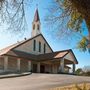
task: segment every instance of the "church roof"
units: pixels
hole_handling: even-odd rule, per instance
[[[17,56],[23,58],[25,58],[35,60],[39,60],[37,61],[42,60],[49,60],[63,57],[65,55],[68,53],[68,50],[66,51],[61,52],[61,51],[50,53],[43,54],[37,55],[36,55],[29,53],[24,52],[22,51],[12,50],[8,52],[4,55],[6,55]]]
[[[65,55],[69,53],[69,50],[64,50],[62,51],[57,51],[52,53],[40,54],[38,55],[39,59],[44,60],[48,60],[61,58],[65,56]]]
[[[9,55],[18,57],[25,58],[33,60],[39,61],[43,60],[42,61],[46,60],[44,61],[48,60],[61,58],[65,56],[65,55],[69,53],[69,50],[61,51],[50,53],[48,53],[36,55],[29,53],[24,52],[22,51],[12,50],[10,51],[4,55]]]
[[[23,58],[35,61],[45,61],[58,59],[62,58],[68,54],[68,53],[72,52],[70,48],[69,50],[58,51],[56,52],[48,53],[36,55],[29,53],[24,52],[22,51],[12,50],[8,52],[5,54],[4,55],[12,56],[16,57]],[[77,65],[78,63],[78,62],[76,58],[75,59]]]
[[[35,22],[40,21],[38,10],[39,9],[36,9],[35,16],[34,15],[34,20]]]
[[[24,58],[37,61],[42,61],[51,60],[63,58],[65,56],[69,53],[71,52],[73,55],[75,59],[76,64],[78,64],[78,62],[72,50],[71,49],[67,50],[59,51],[55,52],[54,53],[52,49],[45,39],[42,34],[40,34],[36,36],[31,38],[17,43],[7,47],[1,50],[0,51],[0,56],[5,55],[7,55],[17,57]],[[13,50],[15,49],[15,48],[33,39],[41,35],[42,37],[45,41],[52,51],[51,53],[48,53],[36,55],[33,54],[20,51]]]
[[[58,51],[55,52],[43,54],[39,54],[38,56],[40,61],[41,60],[51,60],[63,58],[65,56],[69,53],[72,53],[74,58],[75,58],[75,61],[77,65],[78,63],[78,62],[72,50],[70,49],[66,50]]]
[[[36,36],[23,41],[17,43],[9,46],[5,48],[0,50],[0,55],[1,55],[5,54],[11,50],[12,50],[17,47],[33,39],[39,36],[43,36],[42,37],[45,41],[53,53],[53,50],[52,49],[42,34],[39,34]]]
[[[16,46],[20,44],[21,43],[18,43],[11,45],[7,47],[0,50],[0,55],[6,54],[6,53]]]
[[[36,55],[24,52],[15,50],[12,50],[10,51],[3,55],[5,55],[12,56],[21,58],[33,60],[36,60]]]

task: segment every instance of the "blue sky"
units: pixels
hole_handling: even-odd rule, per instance
[[[51,35],[53,35],[45,23],[44,18],[45,17],[47,13],[47,9],[49,5],[51,5],[52,0],[33,0],[33,1],[30,6],[31,7],[26,8],[26,15],[28,27],[26,31],[20,35],[18,34],[12,34],[8,32],[7,32],[3,29],[6,29],[6,25],[5,24],[2,26],[0,26],[0,49],[1,49],[12,44],[17,43],[15,42],[23,40],[26,36],[26,38],[30,38],[31,36],[32,23],[34,15],[36,8],[36,4],[38,4],[39,13],[41,22],[41,29],[42,33],[50,45],[54,51],[56,51],[68,49],[72,49],[75,54],[76,57],[79,62],[79,65],[78,63],[77,68],[79,67],[83,67],[89,65],[90,65],[90,54],[87,52],[83,53],[85,52],[80,52],[79,50],[75,49],[72,48],[75,47],[76,43],[73,43],[73,41],[71,41],[68,43],[66,43],[61,40],[58,40],[54,38],[56,37]],[[85,32],[83,33],[87,34],[87,29],[85,25],[85,23],[84,23],[82,28],[86,29],[85,30]],[[53,27],[52,28],[53,30]]]

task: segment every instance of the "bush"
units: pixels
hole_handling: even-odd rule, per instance
[[[82,75],[83,72],[81,68],[78,68],[75,72],[76,75]]]
[[[86,76],[90,76],[90,71],[86,71],[88,72],[85,72],[81,75]]]

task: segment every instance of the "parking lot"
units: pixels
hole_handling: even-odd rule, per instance
[[[49,90],[47,89],[60,86],[64,86],[66,85],[79,83],[86,82],[90,82],[90,77],[78,76],[69,75],[57,74],[31,74],[31,75],[19,77],[10,78],[0,79],[0,90]]]

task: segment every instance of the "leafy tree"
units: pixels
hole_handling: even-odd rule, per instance
[[[82,17],[86,22],[88,29],[88,34],[89,32],[88,38],[86,38],[86,42],[85,40],[85,38],[81,38],[83,39],[79,42],[81,43],[83,42],[81,41],[85,41],[85,44],[84,42],[81,48],[80,46],[81,50],[83,48],[84,52],[85,50],[85,48],[89,48],[89,53],[90,51],[90,0],[69,0],[72,4],[72,6],[76,8],[76,10],[80,13]],[[86,47],[82,47],[84,46],[86,46]]]
[[[82,68],[79,68],[74,72],[78,75],[82,74],[83,70],[82,72]]]
[[[50,13],[50,17],[49,15],[46,20],[47,20],[50,22],[50,20],[53,25],[57,25],[55,24],[58,23],[57,26],[57,27],[61,33],[62,30],[60,28],[61,26],[64,30],[63,31],[64,34],[68,34],[65,32],[70,32],[68,31],[70,30],[76,32],[78,32],[82,37],[81,41],[78,43],[78,48],[83,51],[87,51],[88,49],[90,52],[90,0],[56,0],[56,5],[53,5],[50,11],[51,15]],[[82,24],[85,19],[85,23],[86,22],[88,29],[88,39],[87,37],[82,35],[82,31],[83,31],[81,27],[82,27]],[[68,29],[64,28],[65,27],[69,28],[69,30]],[[61,22],[62,19],[62,24]],[[64,23],[64,26],[63,25]]]

